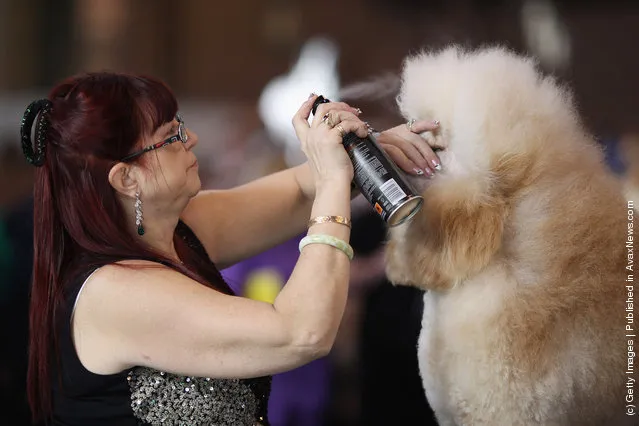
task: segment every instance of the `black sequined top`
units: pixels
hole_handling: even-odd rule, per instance
[[[97,375],[85,369],[78,357],[73,343],[70,326],[74,303],[84,283],[94,270],[92,269],[79,277],[69,291],[59,330],[59,368],[54,368],[52,384],[53,396],[53,415],[51,424],[63,426],[114,425],[122,426],[165,425],[268,426],[267,405],[272,377],[249,379],[219,379],[176,375],[154,370],[146,367],[138,367],[112,375]],[[177,232],[196,251],[208,256],[198,239],[186,225],[180,222]]]

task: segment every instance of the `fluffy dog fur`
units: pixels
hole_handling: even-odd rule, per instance
[[[427,397],[441,426],[458,425],[516,426],[521,425],[616,425],[634,418],[624,415],[628,344],[625,334],[626,272],[627,206],[618,181],[606,170],[602,154],[580,121],[569,92],[560,87],[553,78],[541,75],[533,61],[497,47],[467,52],[454,47],[433,53],[425,53],[406,59],[398,104],[405,118],[440,119],[441,130],[426,135],[429,145],[440,148],[443,170],[432,179],[415,179],[425,199],[424,207],[409,224],[392,229],[387,249],[387,273],[392,282],[427,289],[418,353],[420,371]]]

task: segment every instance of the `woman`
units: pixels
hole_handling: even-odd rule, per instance
[[[28,108],[22,123],[22,144],[28,160],[38,167],[35,186],[34,275],[30,313],[29,399],[35,417],[59,425],[206,424],[242,425],[265,424],[270,375],[299,366],[330,352],[344,307],[348,284],[351,180],[354,170],[340,142],[345,131],[366,136],[368,126],[357,118],[359,111],[341,102],[321,105],[310,126],[308,121],[314,96],[307,99],[292,121],[309,162],[229,191],[200,191],[197,162],[192,149],[199,141],[179,117],[175,97],[163,83],[150,78],[108,73],[97,73],[72,78],[54,88],[48,99],[34,102]],[[304,231],[310,218],[329,216],[328,221],[310,221],[309,236],[319,239],[303,248],[292,276],[272,305],[234,296],[217,270],[267,249]],[[415,133],[435,128],[434,123],[415,123],[410,130],[400,125],[380,137],[388,152],[406,169],[424,168],[436,157]],[[31,127],[35,120],[35,142],[31,143]]]

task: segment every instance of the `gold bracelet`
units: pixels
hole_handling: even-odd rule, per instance
[[[318,216],[308,221],[308,224],[309,229],[313,224],[330,223],[335,223],[339,224],[344,225],[350,228],[351,226],[351,222],[348,218],[341,216]]]

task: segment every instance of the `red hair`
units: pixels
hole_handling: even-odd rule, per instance
[[[152,78],[111,73],[93,73],[67,79],[52,90],[49,99],[52,103],[46,140],[46,158],[43,166],[36,169],[34,196],[34,263],[30,307],[30,321],[28,381],[28,398],[35,421],[50,417],[52,405],[51,394],[52,368],[57,346],[56,314],[63,305],[67,288],[82,272],[94,267],[124,259],[145,259],[158,261],[193,278],[203,284],[228,294],[233,294],[213,264],[204,259],[180,238],[175,237],[176,249],[187,268],[151,250],[127,230],[125,214],[108,179],[109,170],[122,158],[137,148],[143,136],[151,134],[163,124],[173,120],[177,111],[177,101],[168,87],[161,82]]]

